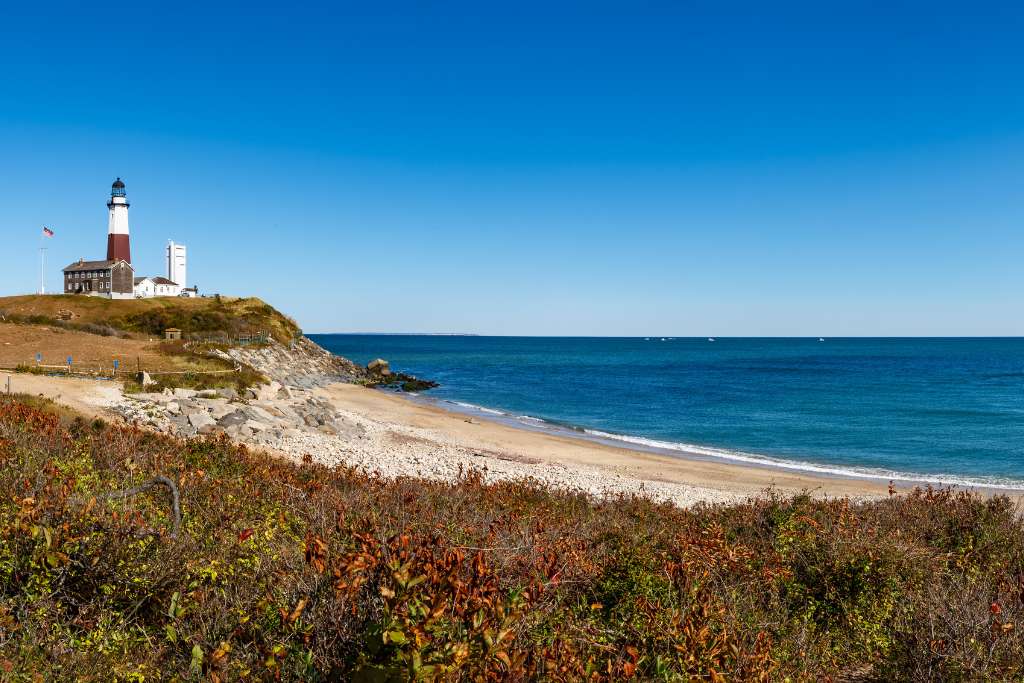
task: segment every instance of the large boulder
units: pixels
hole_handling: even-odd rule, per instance
[[[279,382],[273,380],[268,384],[258,386],[250,389],[252,396],[257,400],[265,401],[269,400],[273,400],[277,398],[282,386]]]
[[[207,426],[212,426],[216,424],[212,417],[208,413],[200,411],[188,415],[188,423],[198,431]]]
[[[243,408],[243,411],[250,419],[265,423],[272,423],[276,420],[274,416],[259,406],[254,406],[250,405]]]
[[[368,373],[373,376],[388,377],[391,373],[388,361],[378,358],[367,364],[366,368]]]
[[[253,433],[257,432],[261,432],[269,429],[269,425],[253,420],[248,420],[243,426],[249,429]]]
[[[234,412],[236,407],[227,403],[222,400],[216,400],[214,401],[210,401],[208,410],[213,419],[218,420],[223,417]]]
[[[237,410],[224,416],[218,420],[218,424],[223,427],[239,427],[247,422],[250,418],[241,411]]]

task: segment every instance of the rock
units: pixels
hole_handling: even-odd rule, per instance
[[[162,391],[162,394],[169,397],[174,395],[173,391],[169,388],[165,387]]]
[[[173,391],[173,396],[181,398],[191,398],[196,396],[197,392],[194,390],[183,388],[175,388]]]
[[[289,399],[293,398],[293,394],[291,390],[288,386],[282,386],[278,392],[276,396],[277,399]]]
[[[267,403],[261,406],[255,406],[261,408],[274,417],[281,418],[285,417],[285,413],[277,406],[269,403]]]
[[[188,415],[188,423],[197,430],[205,426],[212,426],[216,424],[209,414],[203,411],[199,411]]]
[[[235,411],[222,417],[218,420],[218,424],[224,427],[237,427],[246,423],[250,418],[240,411]]]
[[[198,434],[204,435],[214,433],[220,430],[218,426],[214,424],[208,424],[201,427],[197,429]]]
[[[214,420],[219,420],[223,417],[236,411],[235,407],[219,401],[212,403],[209,408],[209,413]]]
[[[410,375],[400,374],[397,378],[402,391],[416,393],[438,387],[439,383],[428,380],[423,380]]]
[[[258,432],[262,432],[268,429],[269,426],[260,422],[250,419],[244,423],[244,427],[249,429],[252,433]]]
[[[317,429],[321,432],[330,435],[336,435],[337,431],[334,427],[328,424],[321,424]]]
[[[388,361],[378,358],[367,364],[366,369],[371,375],[384,376],[390,375],[391,373]]]
[[[254,390],[255,396],[257,400],[272,400],[277,398],[278,394],[282,387],[282,385],[276,381],[272,380],[269,384],[257,386]]]
[[[177,402],[171,401],[164,406],[166,412],[172,415],[176,415],[180,413],[181,409],[180,405]]]
[[[218,391],[214,389],[206,389],[197,391],[195,395],[197,398],[201,398],[210,399],[218,397]]]
[[[258,406],[250,406],[243,407],[243,412],[252,419],[260,422],[271,423],[274,421],[274,416]]]
[[[156,384],[156,381],[152,379],[148,372],[143,371],[138,373],[137,378],[138,383],[144,387]]]
[[[216,390],[220,397],[230,400],[238,398],[238,393],[234,388],[228,387],[223,387]]]

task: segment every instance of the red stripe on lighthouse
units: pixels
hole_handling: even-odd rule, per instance
[[[123,260],[131,264],[129,234],[108,234],[107,260]]]

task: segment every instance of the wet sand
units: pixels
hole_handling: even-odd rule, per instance
[[[513,459],[599,470],[643,481],[685,485],[723,494],[722,499],[753,495],[770,488],[786,493],[808,491],[821,495],[866,498],[882,497],[888,495],[888,482],[817,475],[749,465],[718,462],[699,456],[692,458],[671,456],[619,447],[589,440],[519,428],[475,416],[471,417],[393,394],[349,384],[334,384],[322,391],[338,409],[358,414],[380,423],[428,430],[444,435],[463,447],[501,455]]]

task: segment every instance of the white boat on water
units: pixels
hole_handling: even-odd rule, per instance
[[[820,342],[824,342],[826,340],[823,338],[819,337],[818,341]]]
[[[716,338],[710,337],[708,339],[709,342],[713,342],[717,340],[714,339]]]

